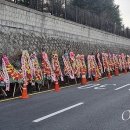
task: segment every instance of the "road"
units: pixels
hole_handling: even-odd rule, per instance
[[[123,74],[117,77],[114,76],[110,79],[104,79],[100,81],[96,82],[89,82],[87,86],[76,85],[70,88],[62,89],[59,93],[53,92],[44,93],[32,96],[31,95],[29,99],[25,100],[18,99],[6,102],[0,103],[0,130],[130,130],[130,122],[129,118],[130,114],[129,112],[130,108],[130,74]]]

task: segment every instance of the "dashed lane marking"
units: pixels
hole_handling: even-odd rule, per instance
[[[32,122],[37,123],[44,120],[59,114],[69,110],[75,108],[84,104],[84,102],[80,102],[80,103],[73,105],[69,107],[63,109],[50,114],[37,119],[32,121]]]
[[[101,84],[90,84],[83,86],[77,88],[80,89],[87,89],[96,87],[100,85]]]
[[[124,88],[128,86],[130,86],[130,84],[125,84],[127,85],[124,85],[120,87],[115,89],[115,90],[119,90]]]

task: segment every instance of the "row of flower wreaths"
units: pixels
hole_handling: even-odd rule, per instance
[[[4,82],[6,85],[6,91],[10,91],[10,78],[17,81],[21,80],[24,82],[31,82],[33,79],[35,82],[43,80],[44,78],[48,78],[52,80],[52,82],[58,81],[59,80],[63,81],[64,80],[64,76],[68,76],[71,79],[75,79],[75,77],[81,77],[82,74],[88,75],[87,79],[93,76],[98,76],[96,77],[101,78],[102,74],[105,73],[110,73],[111,71],[115,72],[114,71],[118,73],[118,71],[125,71],[129,69],[130,69],[130,58],[129,56],[122,53],[121,55],[106,53],[98,53],[95,55],[88,55],[86,59],[85,59],[84,55],[79,55],[81,54],[76,55],[72,52],[68,53],[66,51],[62,57],[64,65],[64,69],[62,72],[60,65],[57,52],[52,53],[51,62],[49,60],[48,56],[46,52],[42,52],[42,67],[40,67],[36,53],[34,51],[30,56],[27,50],[22,51],[21,64],[21,70],[16,70],[12,64],[10,62],[7,56],[5,55],[2,56],[2,69],[0,72],[0,82]]]

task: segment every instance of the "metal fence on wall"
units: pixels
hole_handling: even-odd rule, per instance
[[[119,26],[115,23],[114,23],[108,19],[106,19],[102,16],[99,16],[94,13],[80,8],[75,6],[73,6],[70,4],[70,0],[69,2],[66,0],[5,0],[7,1],[22,5],[39,11],[44,12],[49,12],[53,15],[59,17],[72,21],[88,26],[92,27],[109,32],[115,34],[125,37],[130,38],[130,29],[128,28],[124,28],[124,26]]]

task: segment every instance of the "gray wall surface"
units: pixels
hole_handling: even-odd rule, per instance
[[[60,55],[62,55],[64,49],[75,51],[77,53],[91,54],[93,51],[95,54],[96,50],[103,51],[107,51],[109,50],[114,53],[119,53],[123,52],[128,53],[130,54],[130,39],[129,39],[122,37],[103,31],[89,27],[59,18],[51,15],[51,14],[39,12],[25,7],[8,2],[4,0],[0,0],[0,51],[1,53],[5,53],[15,60],[15,58],[20,56],[22,50],[25,49],[29,50],[31,53],[34,49],[40,55],[42,47],[43,48],[45,48],[49,54],[54,50],[57,50]]]

